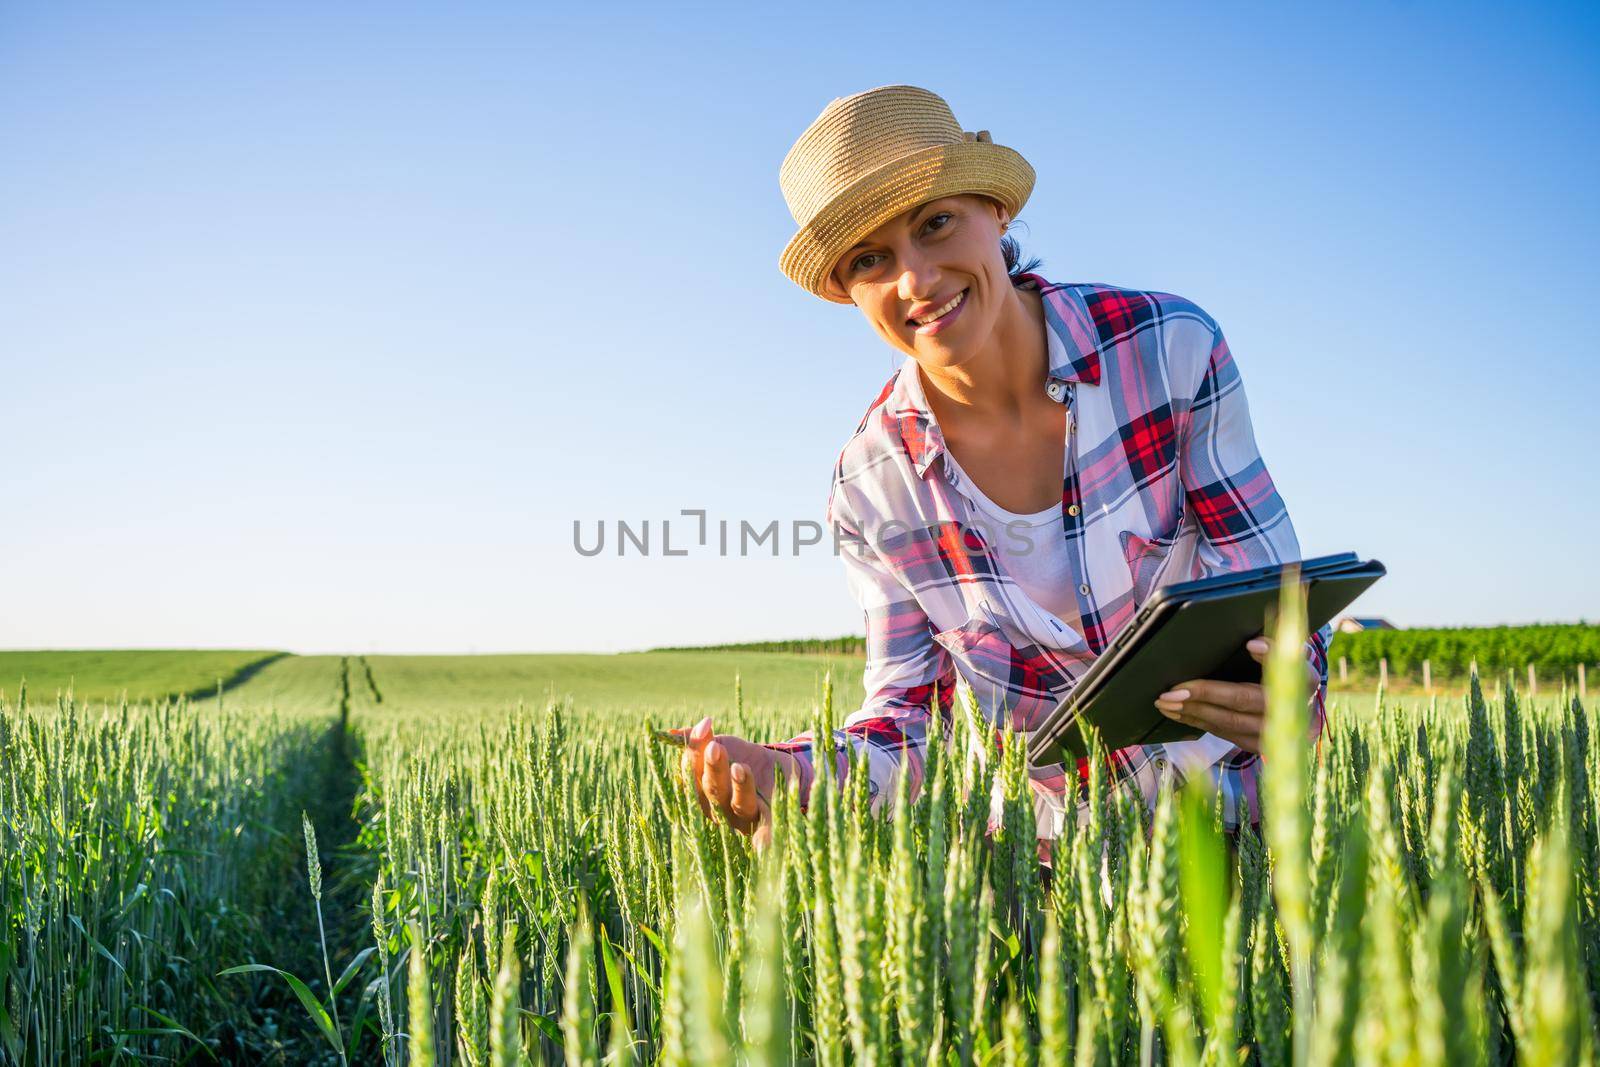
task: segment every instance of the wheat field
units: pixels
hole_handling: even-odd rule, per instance
[[[663,652],[624,657],[287,657],[256,667],[245,683],[195,698],[194,666],[151,666],[140,683],[179,698],[135,703],[54,693],[7,691],[0,720],[0,1063],[162,1062],[427,1064],[730,1063],[1274,1064],[1595,1063],[1600,979],[1600,740],[1584,702],[1565,692],[1524,699],[1509,678],[1450,699],[1335,698],[1321,746],[1306,746],[1298,670],[1275,672],[1262,829],[1227,838],[1203,790],[1174,789],[1149,813],[1092,763],[1085,819],[1056,844],[1048,873],[1036,858],[1022,738],[993,736],[962,690],[950,738],[932,747],[925,794],[893,820],[868,815],[864,775],[776,798],[774,843],[765,851],[704,818],[647,728],[714,714],[719,730],[773,738],[832,723],[859,701],[859,662],[793,653]]]

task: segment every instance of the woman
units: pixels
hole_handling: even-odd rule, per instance
[[[892,802],[901,773],[916,797],[935,691],[945,725],[958,673],[989,720],[1031,730],[1084,673],[1156,585],[1300,558],[1296,534],[1256,448],[1240,379],[1221,331],[1206,312],[1179,296],[1086,283],[1056,284],[1025,267],[1007,230],[1032,191],[1034,171],[1018,153],[959,127],[943,98],[925,90],[896,84],[833,100],[791,148],[779,178],[799,229],[779,260],[785,274],[817,297],[857,307],[883,341],[909,357],[880,393],[837,458],[828,507],[850,586],[866,617],[866,701],[837,734],[867,758],[875,811]],[[1260,685],[1196,679],[1163,694],[1156,706],[1167,716],[1208,732],[1198,740],[1127,748],[1111,754],[1114,777],[1152,802],[1163,775],[1206,776],[1222,794],[1228,827],[1259,818],[1256,791],[1264,701]],[[813,772],[809,735],[768,745],[714,732],[709,717],[690,729],[683,759],[708,816],[720,815],[742,832],[765,832],[776,776],[798,776],[804,798]],[[1087,773],[1081,766],[1032,769],[1040,837],[1054,838]],[[1327,629],[1306,642],[1314,729],[1321,735]],[[1269,642],[1258,637],[1246,647],[1262,662]]]

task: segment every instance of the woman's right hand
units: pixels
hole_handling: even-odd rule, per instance
[[[798,775],[798,765],[794,756],[732,735],[715,735],[709,715],[689,730],[681,760],[682,768],[693,785],[702,810],[709,819],[719,814],[737,831],[752,836],[753,843],[760,847],[770,841],[772,821],[769,803],[780,776]]]

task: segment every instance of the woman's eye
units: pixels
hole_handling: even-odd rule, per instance
[[[941,212],[929,218],[927,225],[932,227],[934,222],[941,219],[948,219],[952,217],[950,212]],[[943,225],[932,228],[938,229],[942,229]]]
[[[862,265],[865,261],[873,259],[876,254],[869,253],[861,256],[856,259],[852,265],[852,271],[857,272],[864,268]]]

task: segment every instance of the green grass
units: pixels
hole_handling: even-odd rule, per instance
[[[836,705],[845,712],[861,706],[864,659],[858,655],[750,650],[661,650],[614,654],[401,655],[351,656],[351,709],[375,722],[414,719],[432,721],[501,720],[518,705],[541,709],[553,693],[588,713],[647,712],[662,721],[691,722],[706,713],[717,717],[719,730],[729,730],[737,674],[747,715],[764,718],[771,712],[787,722],[802,722],[818,699],[824,671],[832,669]],[[312,716],[337,713],[341,657],[336,655],[293,656],[265,651],[0,651],[0,692],[14,700],[17,679],[26,677],[31,701],[53,703],[57,691],[71,685],[81,702],[117,701],[125,690],[132,703],[180,693],[209,694],[218,679],[277,655],[224,694],[224,705]],[[1375,681],[1352,678],[1352,685],[1340,688],[1334,678],[1329,707],[1346,706],[1352,714],[1366,714],[1373,709]],[[1466,686],[1439,683],[1439,701],[1460,703]],[[382,701],[373,699],[361,662],[369,665]],[[1422,699],[1421,692],[1394,685],[1390,694]]]
[[[501,716],[518,706],[543,707],[552,693],[594,713],[647,708],[658,714],[726,713],[732,706],[735,674],[740,676],[746,709],[804,714],[819,697],[823,671],[832,669],[836,704],[845,710],[862,702],[862,655],[764,650],[765,642],[746,647],[647,651],[615,654],[397,655],[352,656],[352,708],[362,709],[364,700],[389,715]],[[14,700],[19,679],[26,678],[32,702],[53,702],[57,691],[71,685],[81,702],[117,701],[125,690],[131,703],[184,693],[208,699],[219,677],[229,679],[244,668],[279,655],[225,692],[224,705],[270,708],[285,712],[322,714],[336,711],[340,655],[295,656],[254,650],[0,652],[0,694]],[[1339,686],[1336,673],[1330,680],[1330,699],[1370,709],[1377,679],[1352,675],[1349,686]],[[1440,678],[1435,686],[1439,700],[1459,703],[1466,694],[1466,680]],[[1390,695],[1426,700],[1419,682],[1391,676]],[[360,664],[365,659],[384,700],[373,701]],[[1497,682],[1486,678],[1486,691],[1497,692]]]
[[[718,718],[719,729],[727,729],[738,676],[744,709],[753,714],[775,713],[797,722],[820,697],[824,671],[833,671],[836,702],[858,708],[863,698],[861,657],[787,653],[695,652],[441,656],[349,656],[352,713],[378,721],[422,720],[433,724],[504,720],[518,706],[543,709],[552,695],[598,716],[647,711],[657,718],[691,723],[706,713]],[[290,656],[268,664],[242,685],[224,694],[225,707],[259,707],[286,713],[330,714],[337,711],[341,656]],[[381,700],[373,697],[362,662],[370,669]]]
[[[267,651],[218,650],[71,650],[53,651],[0,651],[0,693],[10,700],[17,698],[21,682],[25,680],[31,702],[54,703],[58,691],[72,690],[79,701],[93,703],[118,701],[125,693],[130,702],[152,701],[181,694],[195,694],[214,690],[219,678],[226,682],[252,666],[282,653]]]
[[[224,707],[237,708],[247,707],[275,711],[288,715],[332,715],[338,711],[338,691],[342,657],[334,655],[315,656],[287,656],[269,663],[242,684],[225,692],[222,698]],[[214,707],[214,697],[202,702]]]
[[[386,715],[484,715],[501,718],[521,701],[528,708],[543,708],[551,695],[568,698],[585,712],[605,714],[648,707],[686,719],[708,713],[725,715],[733,707],[735,674],[739,675],[746,709],[794,711],[819,698],[823,671],[833,668],[837,701],[860,703],[862,661],[859,657],[745,652],[643,652],[606,655],[388,656],[366,657],[383,698],[382,709]]]

